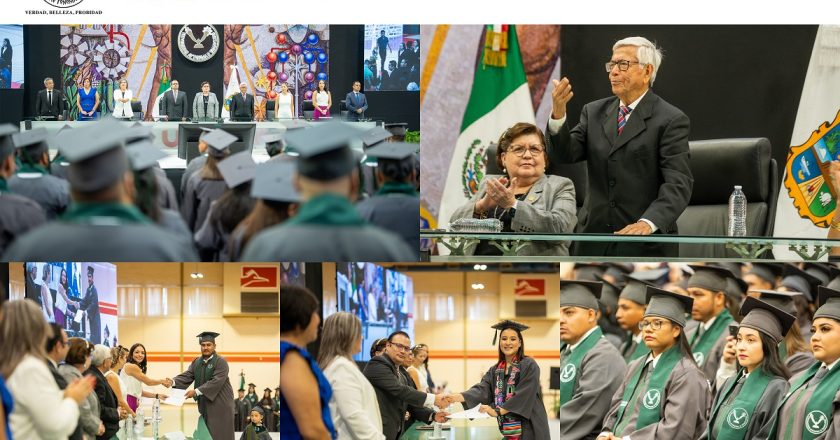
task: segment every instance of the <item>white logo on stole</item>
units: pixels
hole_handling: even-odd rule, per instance
[[[734,407],[729,412],[726,419],[729,426],[734,429],[738,430],[742,429],[747,426],[750,419],[749,414],[744,408]]]
[[[560,378],[561,382],[565,383],[569,382],[574,379],[576,372],[576,367],[572,364],[568,364],[563,367]]]
[[[811,433],[815,435],[819,435],[826,431],[828,427],[829,421],[825,413],[815,410],[808,413],[805,421],[806,429]]]
[[[659,389],[654,389],[647,391],[643,398],[643,404],[645,408],[650,409],[655,409],[659,404],[661,396]]]
[[[704,360],[704,354],[701,352],[694,352],[693,355],[695,361],[698,366],[702,367]]]

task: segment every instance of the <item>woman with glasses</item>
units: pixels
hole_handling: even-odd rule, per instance
[[[472,198],[453,213],[450,218],[451,222],[464,218],[475,218],[479,219],[494,218],[502,222],[502,232],[555,234],[572,232],[577,221],[574,183],[568,178],[546,174],[548,160],[542,131],[531,123],[518,123],[507,129],[500,137],[496,153],[496,163],[505,175],[488,175],[481,181]],[[568,242],[534,241],[520,249],[518,255],[568,255]],[[483,239],[476,245],[465,248],[466,255],[502,255],[502,251]]]
[[[639,325],[643,335],[643,341],[651,351],[648,355],[630,363],[622,383],[612,398],[609,411],[603,422],[603,430],[596,440],[616,440],[625,438],[652,439],[697,439],[707,427],[707,416],[712,398],[709,384],[703,372],[697,367],[685,334],[686,314],[691,312],[694,298],[648,286],[646,293],[647,307],[643,318]]]

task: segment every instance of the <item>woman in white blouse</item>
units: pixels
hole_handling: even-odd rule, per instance
[[[318,359],[319,365],[331,385],[333,393],[329,403],[330,410],[339,440],[385,440],[379,406],[374,389],[352,359],[352,355],[360,352],[362,348],[362,330],[360,320],[351,313],[337,312],[324,320]]]
[[[294,97],[290,92],[286,83],[281,83],[281,91],[275,99],[275,117],[278,119],[290,119],[294,118]]]
[[[115,103],[112,115],[117,118],[125,118],[129,119],[133,117],[133,112],[131,108],[132,92],[127,87],[127,80],[121,79],[119,82],[119,88],[113,92],[114,103]]]
[[[95,382],[95,378],[84,378],[71,382],[64,391],[59,389],[48,367],[45,345],[50,330],[39,307],[32,301],[16,300],[7,302],[0,309],[0,352],[0,375],[6,379],[6,384],[14,400],[13,411],[10,416],[9,421],[14,438],[32,440],[50,440],[67,439],[74,431],[79,420],[79,406],[92,391]]]

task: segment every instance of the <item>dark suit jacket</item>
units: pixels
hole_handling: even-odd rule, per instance
[[[240,120],[244,119],[253,120],[254,116],[254,96],[250,94],[246,94],[244,101],[240,92],[232,96],[230,107],[230,114],[232,119]]]
[[[100,418],[105,427],[105,433],[101,436],[97,436],[97,440],[107,440],[112,438],[119,429],[119,419],[118,402],[116,396],[103,374],[95,367],[91,366],[85,373],[85,375],[93,375],[96,379],[94,391],[100,404]]]
[[[162,104],[163,108],[161,114],[167,115],[169,120],[179,120],[185,117],[189,117],[189,107],[186,93],[179,90],[177,94],[177,98],[173,96],[174,94],[171,90],[166,92],[162,100]]]
[[[578,125],[571,129],[568,119],[557,134],[546,133],[546,145],[550,161],[565,163],[587,161],[588,183],[586,198],[578,216],[578,231],[585,233],[611,233],[643,218],[655,223],[659,233],[674,234],[678,233],[676,221],[688,204],[692,191],[693,179],[689,164],[689,119],[684,113],[649,90],[633,111],[621,134],[617,135],[617,123],[619,99],[614,96],[585,104]],[[658,245],[647,243],[608,244],[603,242],[580,242],[575,251],[578,255],[608,255],[675,256],[679,250],[676,245]]]
[[[388,440],[398,440],[402,432],[405,412],[411,408],[412,416],[427,422],[431,413],[427,408],[425,414],[417,411],[422,408],[426,398],[426,394],[417,390],[412,386],[406,385],[401,378],[396,366],[386,354],[374,357],[370,360],[364,370],[364,374],[375,390],[383,423],[383,432]]]
[[[355,93],[351,91],[346,95],[345,102],[345,106],[348,111],[348,120],[358,120],[364,116],[364,112],[367,110],[368,106],[365,95],[360,92],[358,98],[356,98]],[[361,109],[362,113],[360,114],[355,112],[357,109]]]
[[[51,102],[48,101],[47,96],[47,90],[45,89],[38,92],[36,99],[36,105],[35,110],[36,116],[51,116],[57,118],[62,114],[62,110],[66,108],[63,99],[64,96],[62,92],[57,89],[53,89],[52,98]]]

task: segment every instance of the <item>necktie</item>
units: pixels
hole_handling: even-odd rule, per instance
[[[626,124],[626,117],[631,111],[630,107],[624,106],[620,106],[618,118],[618,134],[620,135],[623,129]]]
[[[48,101],[50,105],[52,102],[51,95],[51,91],[48,91]]]

